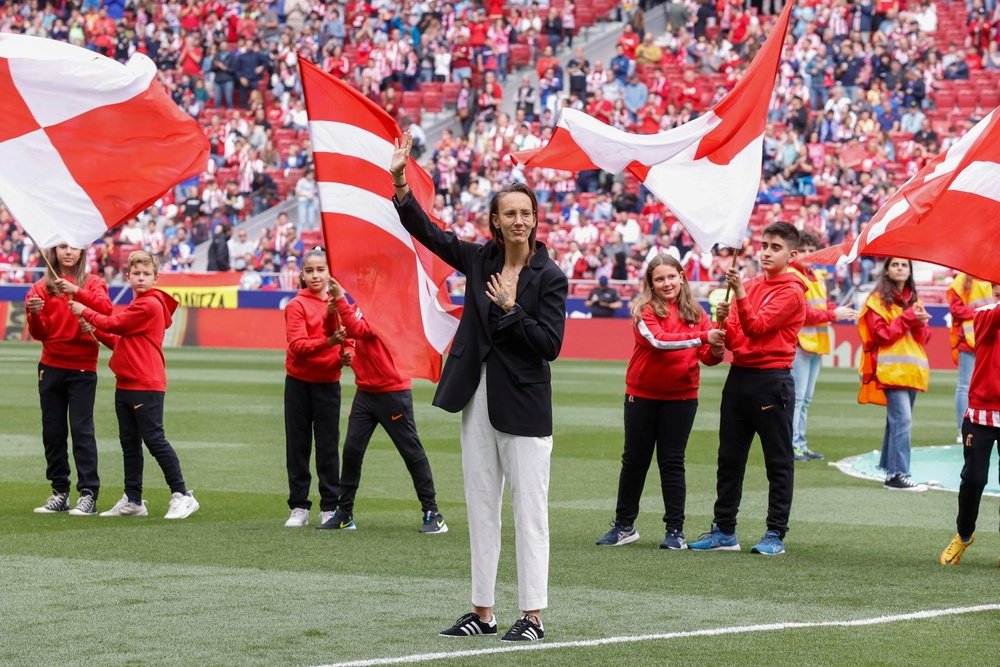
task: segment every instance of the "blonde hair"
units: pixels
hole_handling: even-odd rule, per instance
[[[650,304],[658,317],[666,317],[669,311],[667,304],[655,291],[652,283],[654,270],[660,266],[667,266],[676,270],[681,278],[679,293],[676,302],[678,313],[681,319],[690,324],[694,324],[700,321],[705,315],[704,311],[694,298],[689,285],[685,271],[678,260],[668,254],[660,254],[651,259],[642,280],[642,291],[635,301],[632,310],[633,317],[637,320],[641,319],[643,311]]]
[[[159,262],[153,255],[146,251],[138,250],[129,254],[128,261],[128,270],[130,273],[134,265],[151,265],[154,277],[158,275]]]
[[[86,280],[88,272],[86,251],[80,248],[80,255],[75,265],[65,270],[59,262],[57,251],[59,246],[51,247],[42,250],[48,260],[45,276],[47,289],[50,295],[55,296],[61,294],[55,284],[58,279],[68,276],[78,286],[82,288]],[[59,274],[53,273],[53,266]]]

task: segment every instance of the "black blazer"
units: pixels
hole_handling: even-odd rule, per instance
[[[472,398],[480,382],[482,362],[487,364],[488,411],[491,424],[499,431],[520,436],[543,437],[552,435],[551,377],[549,363],[559,355],[564,334],[567,280],[560,268],[549,258],[544,245],[540,244],[519,276],[515,307],[506,315],[486,297],[486,286],[491,275],[502,271],[504,253],[493,241],[480,245],[459,240],[453,233],[443,231],[433,224],[409,192],[401,203],[394,200],[401,222],[408,232],[432,252],[466,276],[464,310],[432,404],[450,412],[462,411]]]

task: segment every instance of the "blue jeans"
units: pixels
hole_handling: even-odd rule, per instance
[[[297,230],[300,232],[304,230],[310,230],[315,228],[315,220],[317,208],[315,199],[297,199]]]
[[[225,100],[225,108],[233,108],[233,101],[234,83],[232,80],[220,83],[216,81],[215,88],[215,108],[221,108],[223,99]]]
[[[958,363],[958,376],[955,394],[955,402],[957,422],[959,433],[961,431],[965,413],[968,407],[968,397],[970,384],[975,362],[975,357],[974,353],[964,351],[960,351]]]
[[[885,471],[888,477],[899,475],[909,475],[911,442],[912,416],[912,410],[917,390],[907,389],[886,389],[885,393],[887,401],[887,421],[883,440],[879,467]]]
[[[792,445],[794,450],[808,450],[806,438],[808,408],[811,403],[822,361],[822,355],[805,351],[802,347],[797,347],[795,357],[791,371],[795,389],[795,397],[792,426]]]

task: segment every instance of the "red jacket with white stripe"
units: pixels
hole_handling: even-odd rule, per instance
[[[91,336],[82,332],[78,320],[69,309],[68,300],[65,296],[49,294],[45,278],[35,283],[26,295],[25,302],[33,296],[37,296],[45,301],[43,309],[37,314],[27,313],[27,323],[31,336],[42,343],[41,363],[55,368],[96,372],[98,356],[98,344]],[[89,275],[73,299],[105,316],[113,311],[105,281],[97,276]],[[65,276],[67,282],[73,282],[72,278]]]
[[[806,311],[804,294],[807,287],[795,273],[785,272],[770,278],[759,276],[745,285],[746,297],[735,300],[735,306],[725,321],[726,333],[725,346],[733,352],[733,366],[762,369],[790,369],[795,356],[799,332],[805,319]]]
[[[675,304],[668,304],[668,315],[660,319],[651,305],[647,305],[633,327],[635,346],[626,371],[626,391],[628,395],[655,400],[674,400],[697,399],[700,382],[700,370],[699,361],[708,365],[717,365],[722,359],[713,353],[708,343],[708,333],[712,326],[708,315],[703,313],[700,322],[691,324],[680,318]]]
[[[974,423],[1000,428],[1000,302],[977,308],[974,315],[974,328],[976,340],[976,359],[969,391],[969,410],[967,414]]]
[[[285,309],[286,333],[287,338],[286,371],[289,376],[305,382],[320,383],[331,383],[340,381],[342,365],[341,356],[343,345],[329,346],[327,330],[336,330],[340,325],[337,315],[328,313],[328,297],[314,295],[307,289],[301,289],[293,299],[289,301]]]
[[[100,339],[114,349],[109,365],[116,377],[116,388],[123,390],[165,392],[167,385],[164,354],[162,349],[165,331],[171,325],[173,313],[178,306],[178,302],[168,294],[158,289],[151,289],[146,292],[136,296],[127,308],[111,315],[103,315],[88,308],[83,311],[82,317],[102,331]]]
[[[345,297],[341,296],[334,302],[348,338],[355,340],[355,355],[351,365],[355,375],[355,382],[358,389],[371,393],[384,393],[411,389],[411,380],[401,376],[393,361],[391,353],[364,317],[360,307],[350,305]]]

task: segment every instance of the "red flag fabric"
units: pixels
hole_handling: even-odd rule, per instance
[[[526,165],[573,171],[596,169],[617,173],[627,169],[672,210],[700,247],[707,250],[717,243],[730,247],[740,247],[756,199],[761,173],[763,138],[768,109],[793,3],[787,4],[743,77],[727,95],[703,115],[679,127],[655,135],[635,135],[618,130],[580,111],[565,108],[549,143],[542,148],[514,153],[513,159]]]
[[[385,111],[351,87],[322,71],[307,59],[299,58],[319,190],[324,235],[332,273],[350,294],[360,302],[371,325],[392,354],[396,366],[403,376],[439,380],[442,355],[457,329],[461,308],[450,303],[445,281],[454,270],[413,239],[402,226],[392,202],[393,186],[388,169],[393,151],[393,140],[403,137],[398,125]],[[426,212],[432,209],[434,190],[432,178],[412,157],[405,172],[409,188]]]
[[[806,265],[832,265],[837,263],[848,255],[854,242],[848,241],[844,242],[814,251],[814,252],[799,256],[797,261]]]
[[[852,261],[861,255],[891,256],[926,261],[959,270],[984,280],[1000,283],[1000,263],[997,258],[1000,247],[1000,110],[995,109],[955,144],[937,156],[900,188],[876,213],[859,235],[847,259]]]
[[[135,54],[126,65],[79,47],[49,39],[0,33],[0,167],[0,196],[16,219],[43,248],[65,242],[75,247],[85,247],[114,226],[143,210],[175,184],[205,170],[210,146],[195,120],[178,108],[156,79],[156,65],[143,54]]]

